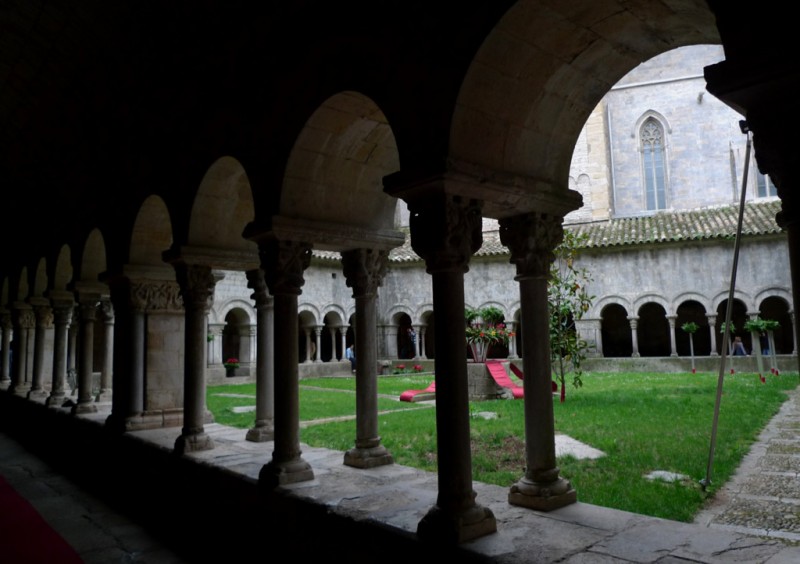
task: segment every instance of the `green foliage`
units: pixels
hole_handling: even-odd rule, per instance
[[[759,317],[755,317],[757,318],[748,320],[744,325],[745,330],[754,333],[763,334],[769,331],[777,329],[780,325],[779,321],[762,319]]]
[[[726,324],[724,321],[720,323],[720,327],[719,332],[724,335],[726,328]],[[730,322],[730,334],[735,334],[736,330],[735,326],[733,322]]]
[[[682,330],[690,334],[694,334],[699,328],[698,324],[694,322],[685,322],[681,327]]]
[[[481,309],[465,308],[466,333],[466,340],[472,352],[473,357],[476,362],[485,362],[485,355],[490,345],[502,345],[507,346],[514,333],[508,330],[503,322],[504,314],[501,309],[493,306],[488,306]]]
[[[556,379],[560,384],[563,392],[567,373],[572,373],[572,383],[577,388],[582,386],[582,363],[586,356],[588,343],[580,337],[576,329],[576,324],[590,308],[595,296],[588,294],[587,285],[592,280],[586,268],[576,268],[575,261],[580,249],[588,238],[585,234],[575,234],[571,231],[565,229],[563,242],[555,249],[555,259],[551,267],[548,288],[548,296],[550,319],[551,366]]]

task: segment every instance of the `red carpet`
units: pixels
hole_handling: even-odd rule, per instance
[[[36,510],[25,498],[21,496],[0,475],[0,562],[11,564],[82,564],[82,560],[75,550],[42,518]]]
[[[500,361],[494,361],[486,360],[486,366],[494,380],[500,386],[511,390],[515,399],[520,399],[524,397],[524,389],[512,382],[508,374]]]
[[[413,402],[415,396],[421,393],[430,393],[435,392],[435,380],[427,388],[423,390],[408,390],[403,392],[400,396],[400,401]]]

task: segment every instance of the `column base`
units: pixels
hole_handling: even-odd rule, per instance
[[[509,504],[542,511],[550,511],[577,502],[577,493],[569,481],[561,478],[551,482],[535,482],[527,478],[523,478],[512,486],[508,498]]]
[[[112,402],[112,390],[108,389],[105,389],[100,391],[97,395],[95,399],[96,402]]]
[[[45,405],[48,407],[57,408],[61,408],[66,400],[66,394],[63,392],[56,392],[49,395],[45,401]]]
[[[314,473],[309,464],[303,458],[299,457],[293,460],[284,462],[277,462],[273,460],[263,466],[259,474],[259,486],[269,489],[273,489],[279,486],[305,481],[314,480]]]
[[[22,397],[27,397],[28,391],[29,393],[31,389],[30,385],[22,385],[14,386],[13,384],[9,387],[9,391],[13,394]]]
[[[88,414],[97,413],[98,410],[97,407],[93,401],[78,403],[74,405],[71,409],[71,414],[75,415],[84,414]]]
[[[214,449],[214,443],[210,436],[201,431],[196,433],[188,434],[183,434],[176,440],[174,450],[175,453],[180,455],[192,452],[196,452]]]
[[[254,442],[266,442],[274,440],[274,428],[270,425],[257,426],[249,429],[248,430],[245,437],[247,441]]]
[[[11,384],[10,378],[9,380],[6,380],[0,381],[0,391],[4,391],[8,390]]]
[[[38,400],[45,401],[48,396],[48,392],[42,389],[34,390],[33,389],[28,392],[27,397],[30,400]]]
[[[393,464],[393,458],[382,444],[378,446],[369,448],[355,447],[347,451],[344,456],[344,464],[351,467],[364,469]]]
[[[497,521],[490,509],[477,504],[466,510],[454,513],[447,512],[437,505],[432,508],[420,521],[417,528],[417,534],[422,540],[442,544],[462,543],[497,532]]]

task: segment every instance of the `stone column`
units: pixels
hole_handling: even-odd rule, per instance
[[[414,331],[416,336],[413,343],[414,349],[414,354],[413,359],[419,359],[420,357],[421,345],[420,345],[422,334],[421,335],[420,325],[414,325]]]
[[[796,357],[798,353],[797,340],[798,342],[797,335],[797,331],[793,330],[793,350],[792,355]],[[797,321],[796,323],[794,311],[791,311],[790,314],[793,329],[797,326]],[[774,345],[773,348],[774,351]]]
[[[66,399],[66,391],[68,332],[74,307],[74,303],[71,298],[62,300],[52,299],[54,319],[53,366],[51,391],[45,402],[47,406],[57,408],[62,407]]]
[[[377,347],[373,329],[377,323],[376,304],[377,289],[382,283],[388,264],[388,255],[386,251],[371,249],[356,249],[342,253],[342,264],[347,286],[352,288],[355,301],[355,348],[357,356],[356,369],[356,434],[355,447],[347,451],[344,456],[344,465],[360,468],[369,468],[393,463],[393,458],[381,443],[381,439],[378,433],[377,380]]]
[[[710,334],[710,341],[711,349],[710,356],[718,356],[719,354],[717,351],[717,337],[716,324],[717,314],[707,314],[706,318],[707,317]]]
[[[427,353],[425,345],[425,338],[427,327],[426,325],[420,325],[417,335],[417,339],[419,344],[419,359],[427,359]]]
[[[517,273],[516,278],[520,287],[521,324],[523,328],[523,379],[525,410],[526,470],[524,477],[511,487],[508,500],[511,504],[544,511],[552,510],[576,502],[577,495],[570,482],[559,476],[560,470],[556,465],[554,420],[551,384],[552,380],[548,303],[548,282],[551,265],[555,259],[554,250],[563,239],[562,218],[547,214],[532,213],[500,220],[500,240],[511,252],[510,262],[516,265]]]
[[[184,377],[184,417],[182,433],[176,440],[174,450],[178,454],[214,449],[213,440],[204,431],[206,384],[205,378],[206,362],[206,331],[207,315],[212,305],[216,280],[209,266],[179,262],[174,265],[185,309],[185,354]]]
[[[14,302],[13,307],[13,333],[14,337],[13,346],[12,368],[13,372],[9,390],[13,394],[25,397],[31,388],[31,382],[28,373],[29,362],[28,353],[30,332],[34,329],[36,323],[34,311],[29,304],[22,302]]]
[[[80,311],[79,343],[80,349],[78,361],[77,385],[78,395],[77,401],[71,411],[74,415],[79,414],[94,413],[98,411],[92,394],[93,382],[94,327],[96,318],[97,308],[101,296],[92,294],[79,295],[78,304]]]
[[[312,362],[311,348],[312,342],[311,336],[312,328],[305,328],[303,329],[306,339],[305,354],[305,358],[304,363],[308,363]]]
[[[71,388],[70,392],[72,396],[77,394],[78,381],[77,372],[77,361],[78,353],[77,348],[78,336],[80,329],[80,309],[76,303],[73,309],[72,322],[68,330],[68,346],[67,369],[67,377]]]
[[[44,357],[46,342],[46,337],[47,329],[51,327],[53,322],[53,316],[52,309],[48,300],[44,298],[31,298],[30,302],[33,308],[35,318],[34,341],[33,362],[32,379],[31,388],[27,394],[28,399],[39,400],[45,400],[49,394],[43,388],[44,381]]]
[[[410,202],[411,218],[411,242],[413,250],[425,260],[427,271],[432,277],[433,303],[436,314],[435,333],[435,369],[438,472],[438,489],[437,504],[419,521],[417,533],[420,538],[440,542],[464,542],[496,531],[496,520],[491,510],[475,502],[476,493],[473,488],[470,441],[468,376],[466,354],[466,328],[464,322],[464,275],[468,270],[469,259],[482,245],[480,204],[474,200],[467,200],[442,192],[428,195],[425,200]]]
[[[509,352],[508,359],[514,359],[518,358],[516,350],[516,335],[509,338]],[[512,321],[508,321],[510,322],[506,322],[507,330],[512,333],[515,333],[515,328],[516,324]]]
[[[274,299],[275,322],[283,329],[274,334],[275,349],[278,353],[275,357],[275,387],[274,448],[271,461],[263,466],[259,475],[259,485],[269,489],[282,485],[314,479],[312,467],[301,457],[299,433],[298,306],[298,300],[304,280],[303,273],[310,263],[311,246],[305,243],[273,240],[260,244],[262,267],[265,274],[267,285]]]
[[[314,362],[318,363],[322,362],[321,357],[321,335],[323,326],[316,326],[314,329],[315,357]]]
[[[346,338],[347,326],[342,325],[338,329],[340,345],[342,353],[342,357],[338,360],[345,360],[345,355],[344,351],[346,350]]]
[[[256,342],[256,409],[254,426],[247,431],[246,440],[253,442],[264,442],[274,440],[274,313],[273,299],[268,292],[263,270],[259,269],[246,271],[249,288],[254,289],[251,298],[256,302],[257,319]]]
[[[145,329],[146,289],[134,282],[126,275],[109,277],[110,299],[114,312],[115,326],[112,382],[111,411],[105,422],[106,427],[118,432],[125,432],[133,427],[132,420],[140,417],[143,410],[145,341]]]
[[[10,370],[11,364],[11,346],[12,328],[11,313],[3,308],[0,312],[0,331],[2,331],[2,348],[0,351],[2,358],[0,358],[0,390],[7,390],[11,384],[11,374]]]
[[[597,319],[595,327],[596,343],[597,356],[602,357],[604,356],[603,350],[602,331],[602,319]]]
[[[638,323],[639,317],[635,316],[628,316],[632,337],[632,357],[640,357],[638,345]]]
[[[671,351],[670,356],[673,357],[677,357],[676,336],[676,323],[677,315],[667,315],[666,317],[668,321],[670,330]]]
[[[385,325],[385,339],[387,350],[387,357],[396,359],[399,358],[399,353],[397,343],[398,326],[394,325]]]
[[[208,333],[207,334],[208,355],[207,362],[208,366],[222,366],[225,359],[222,358],[222,345],[224,324],[209,324],[207,328]]]
[[[103,356],[103,363],[101,369],[100,384],[100,388],[96,398],[96,402],[108,402],[112,401],[112,387],[114,336],[114,311],[112,303],[109,299],[101,300],[100,309],[104,323]]]

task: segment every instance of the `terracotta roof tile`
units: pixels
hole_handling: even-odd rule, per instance
[[[589,223],[565,225],[565,228],[588,237],[586,247],[593,248],[632,245],[675,241],[718,239],[730,238],[735,235],[739,205],[727,205],[702,208],[677,212],[660,212],[645,216],[629,217]],[[782,207],[778,198],[764,201],[746,203],[741,232],[745,235],[764,235],[781,233],[782,229],[778,226],[775,217]],[[508,254],[508,249],[501,244],[498,230],[484,231],[483,244],[475,256],[500,256]],[[408,233],[404,244],[391,250],[389,254],[390,262],[401,263],[417,262],[423,260],[412,250]],[[340,253],[314,250],[313,257],[325,260],[339,260]]]

